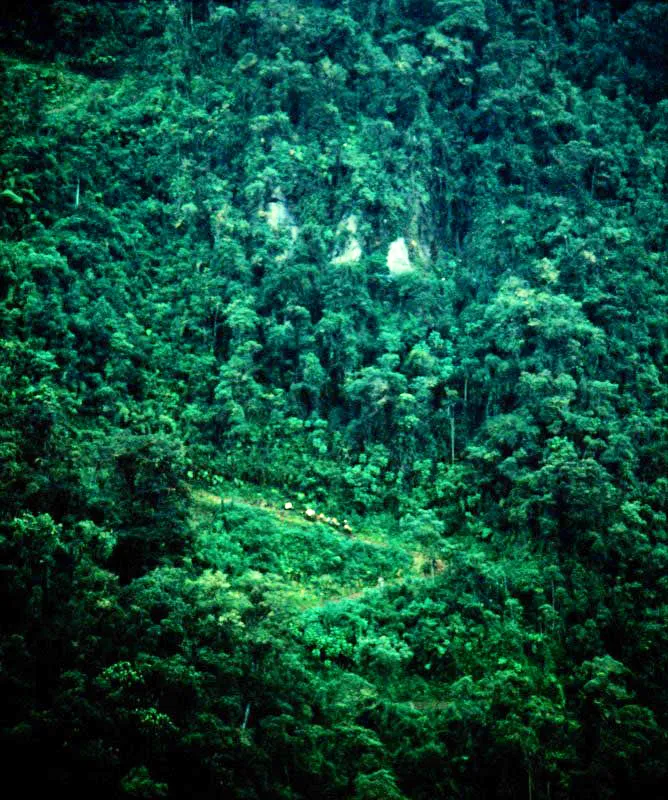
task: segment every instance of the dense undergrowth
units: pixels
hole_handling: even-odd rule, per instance
[[[3,747],[9,764],[34,763],[20,778],[26,791],[63,790],[68,796],[396,800],[438,798],[660,798],[668,761],[668,604],[665,196],[667,10],[663,3],[601,0],[373,0],[369,2],[166,0],[54,2],[0,11],[0,441]],[[349,522],[351,532],[305,519],[307,507]]]

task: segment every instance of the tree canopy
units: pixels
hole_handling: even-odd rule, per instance
[[[0,9],[0,491],[2,731],[8,762],[27,792],[58,788],[71,797],[412,800],[440,797],[609,800],[634,794],[659,798],[668,776],[668,454],[666,204],[668,5],[650,0],[370,0],[135,0],[51,0]]]

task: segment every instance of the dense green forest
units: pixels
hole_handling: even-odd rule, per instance
[[[668,4],[639,0],[28,0],[0,10],[0,487],[2,748],[10,781],[27,793],[60,790],[64,797],[277,800],[587,799],[660,798],[668,776],[668,286],[665,254],[668,133]]]

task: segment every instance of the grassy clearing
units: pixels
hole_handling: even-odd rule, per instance
[[[331,603],[360,599],[387,586],[401,584],[407,579],[426,577],[428,556],[415,548],[415,543],[401,541],[397,523],[383,514],[357,520],[352,534],[346,536],[341,529],[305,519],[303,508],[285,509],[276,501],[277,491],[270,491],[264,496],[251,487],[226,486],[217,492],[203,486],[192,489],[192,522],[200,542],[200,551],[216,568],[229,569],[233,563],[244,565],[249,569],[273,575],[272,593],[277,603],[295,610]]]

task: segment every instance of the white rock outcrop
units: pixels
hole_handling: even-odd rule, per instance
[[[332,265],[339,265],[359,262],[363,253],[361,245],[357,237],[358,225],[358,220],[355,214],[351,214],[342,221],[338,227],[337,234],[345,244],[340,248],[338,254],[331,259]]]
[[[387,265],[391,274],[398,275],[409,273],[415,270],[411,263],[408,250],[405,239],[401,237],[392,242],[388,250],[387,259]]]
[[[294,218],[288,208],[287,203],[281,191],[276,190],[267,204],[265,215],[267,223],[272,230],[277,231],[284,229],[288,230],[294,242],[299,234],[299,229]]]
[[[360,261],[362,254],[361,246],[358,240],[354,237],[348,241],[343,252],[331,259],[331,263],[335,265],[340,265],[350,263],[355,263]]]

